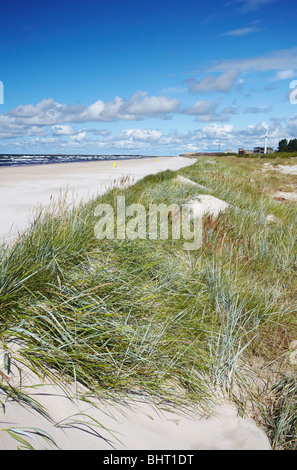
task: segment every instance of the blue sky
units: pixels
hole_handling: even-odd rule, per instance
[[[269,144],[275,148],[281,138],[297,138],[297,107],[292,100],[292,81],[297,80],[297,3],[290,0],[228,0],[224,1],[174,0],[121,0],[21,1],[11,0],[0,6],[0,78],[4,87],[4,103],[0,105],[0,153],[65,153],[98,154],[111,153],[155,155],[176,155],[191,151],[236,150],[242,146],[248,149],[264,144],[263,136],[268,128]]]

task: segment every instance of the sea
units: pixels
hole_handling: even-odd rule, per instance
[[[71,154],[67,155],[63,154],[31,154],[27,155],[17,154],[0,154],[0,166],[17,166],[38,165],[51,164],[62,163],[83,162],[92,161],[113,160],[130,159],[153,158],[158,158],[157,156],[151,155],[123,155],[119,154],[107,155],[78,155]]]

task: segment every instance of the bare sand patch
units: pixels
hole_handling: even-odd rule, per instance
[[[278,165],[278,167],[277,169],[283,173],[288,174],[297,175],[297,165]]]
[[[48,449],[57,448],[50,442],[45,440],[39,435],[34,434],[33,429],[37,428],[52,438],[58,448],[65,450],[160,450],[267,450],[271,448],[267,436],[251,419],[239,417],[235,406],[225,402],[218,404],[209,416],[193,410],[163,409],[152,401],[139,395],[121,401],[119,396],[115,402],[92,398],[92,404],[85,401],[77,393],[74,385],[57,384],[48,380],[43,381],[28,368],[14,357],[8,375],[11,385],[17,386],[21,370],[22,382],[22,391],[26,393],[43,407],[44,414],[29,406],[7,399],[1,390],[0,399],[5,405],[0,409],[0,450],[15,450],[20,443],[3,429],[12,429],[26,434],[18,434],[27,440],[35,449],[43,448]],[[87,391],[79,387],[80,391]]]
[[[284,200],[293,201],[297,202],[297,192],[291,191],[293,192],[281,191],[277,191],[277,192],[273,194],[273,198],[277,200]]]

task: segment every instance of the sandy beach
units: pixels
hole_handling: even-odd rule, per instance
[[[130,182],[133,183],[147,175],[170,169],[175,170],[193,164],[195,160],[182,157],[162,157],[158,158],[147,158],[131,160],[117,160],[74,163],[1,167],[0,172],[0,196],[2,203],[0,209],[0,241],[16,238],[19,230],[21,232],[27,228],[32,217],[32,212],[39,203],[46,207],[52,199],[57,199],[61,193],[67,192],[70,201],[86,200],[92,197],[103,193],[122,178],[130,176]]]

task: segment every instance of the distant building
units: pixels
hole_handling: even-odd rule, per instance
[[[238,154],[241,155],[249,154],[253,154],[256,153],[252,150],[246,150],[242,148],[238,148]]]
[[[264,154],[265,152],[265,147],[254,147],[253,153],[258,154]],[[273,148],[271,147],[267,147],[266,152],[267,153],[273,153]]]

